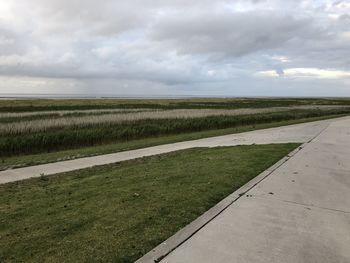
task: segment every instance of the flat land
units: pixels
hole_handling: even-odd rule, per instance
[[[201,99],[179,100],[118,100],[114,99],[86,100],[0,100],[0,170],[14,168],[110,153],[176,142],[279,126],[348,115],[350,111],[350,100],[330,99]]]
[[[169,237],[298,146],[299,144],[275,144],[212,148],[198,148],[73,171],[66,173],[9,183],[0,185],[0,262],[61,262],[63,257],[67,262],[132,262]],[[17,172],[16,168],[138,149],[155,146],[249,131],[346,116],[350,115],[350,99],[236,99],[123,100],[119,99],[52,99],[0,100],[0,169],[5,173]],[[304,142],[304,140],[287,142]]]
[[[94,167],[92,166],[103,165],[140,158],[168,153],[176,151],[194,148],[205,148],[260,144],[297,143],[303,143],[308,142],[314,138],[332,123],[342,118],[331,119],[313,122],[301,123],[298,124],[252,131],[236,134],[232,134],[199,139],[174,143],[166,144],[139,149],[89,157],[63,161],[20,168],[0,171],[0,184],[18,181],[41,176],[49,176],[54,174]]]
[[[159,156],[145,158],[53,176],[0,185],[0,262],[62,262],[62,257],[67,262],[133,262],[154,247],[203,213],[222,199],[253,178],[298,146],[297,144],[226,147],[207,149],[192,149]]]

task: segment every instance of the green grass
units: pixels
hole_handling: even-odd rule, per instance
[[[343,99],[311,98],[196,98],[194,99],[28,99],[4,100],[0,100],[0,112],[16,112],[37,111],[60,110],[75,110],[98,109],[125,108],[141,108],[164,109],[181,109],[185,108],[200,109],[207,108],[226,109],[249,108],[279,107],[283,106],[306,105],[350,105],[350,100],[345,98]]]
[[[70,127],[50,130],[39,132],[27,132],[23,134],[12,133],[0,135],[0,156],[5,157],[28,154],[43,153],[65,150],[111,143],[116,142],[123,142],[138,139],[202,131],[230,128],[289,120],[324,116],[329,115],[350,114],[350,108],[340,108],[342,109],[322,110],[317,109],[301,110],[292,110],[285,112],[276,112],[272,113],[230,116],[211,116],[200,118],[155,119],[145,119],[134,121],[123,122],[125,123],[91,125],[82,127]]]
[[[98,155],[118,152],[165,144],[198,139],[209,137],[231,134],[255,130],[302,123],[339,117],[344,115],[333,115],[331,116],[327,116],[308,118],[304,118],[295,120],[291,120],[253,125],[246,125],[233,128],[221,129],[197,132],[187,133],[175,135],[156,137],[149,138],[124,142],[114,143],[103,145],[99,145],[91,147],[84,147],[76,149],[39,154],[26,155],[22,155],[10,157],[4,157],[0,159],[0,170],[4,170],[10,168],[15,168],[47,163],[65,160],[69,160],[78,158]]]
[[[169,237],[221,200],[277,161],[299,145],[297,144],[277,144],[273,145],[226,147],[210,149],[205,148],[186,150],[164,155],[151,157],[67,173],[60,175],[27,180],[0,186],[0,262],[132,262]]]

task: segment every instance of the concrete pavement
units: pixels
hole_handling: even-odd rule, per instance
[[[300,263],[350,263],[350,117],[331,121],[310,143],[304,144],[303,148],[276,169],[270,173],[242,196],[233,202],[224,210],[161,260],[162,263],[225,263],[230,262],[249,263],[253,262],[258,263]],[[152,262],[142,259],[138,262]]]
[[[336,118],[330,120],[326,120],[280,127],[222,136],[208,138],[151,147],[135,150],[103,155],[53,163],[2,171],[0,173],[0,184],[22,180],[43,175],[49,175],[87,168],[98,165],[102,165],[155,155],[181,150],[198,147],[207,147],[228,146],[258,144],[283,143],[295,142],[300,143],[306,142],[312,139],[325,129],[331,123],[335,122]]]

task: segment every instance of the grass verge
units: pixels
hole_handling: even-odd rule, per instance
[[[332,115],[330,116],[326,116],[283,121],[268,123],[241,126],[232,128],[204,131],[157,137],[134,140],[90,147],[86,147],[70,150],[60,151],[48,153],[37,154],[8,157],[2,157],[0,160],[0,170],[23,167],[54,162],[92,156],[124,151],[137,149],[159,145],[184,141],[204,138],[237,133],[255,130],[275,127],[295,124],[341,117],[346,115]]]
[[[4,185],[0,185],[0,262],[62,262],[62,258],[66,262],[132,262],[163,241],[231,193],[276,162],[300,144],[272,144],[264,145],[191,149],[158,156],[150,157],[109,165],[101,166],[49,177],[38,178]]]

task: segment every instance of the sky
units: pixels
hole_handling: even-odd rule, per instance
[[[0,0],[0,94],[10,93],[85,94],[136,96],[182,95],[205,96],[350,96],[350,0],[214,0],[102,0]]]

